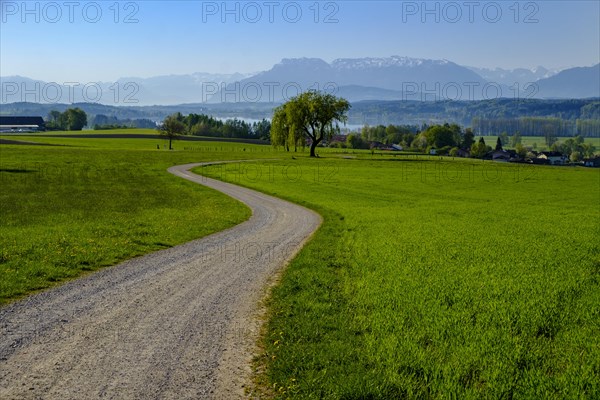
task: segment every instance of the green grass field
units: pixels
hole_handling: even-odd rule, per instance
[[[47,131],[38,133],[38,135],[44,136],[57,135],[75,135],[88,134],[92,135],[113,134],[156,134],[158,133],[156,129],[131,128],[129,129],[121,129],[99,130],[91,130],[73,131]]]
[[[19,138],[23,140],[56,144],[61,146],[0,145],[0,293],[0,304],[31,292],[129,258],[198,238],[234,225],[248,218],[250,213],[246,207],[219,193],[173,176],[166,171],[169,166],[201,160],[244,159],[253,153],[255,157],[272,156],[270,147],[206,142],[195,144],[191,151],[156,151],[157,139],[100,139],[44,138],[38,136]],[[176,142],[175,148],[183,148],[184,142]]]
[[[280,398],[378,399],[408,398],[591,398],[600,392],[600,284],[599,221],[599,170],[509,165],[469,160],[456,162],[371,160],[326,159],[263,163],[261,173],[256,166],[232,165],[201,168],[201,172],[280,196],[317,210],[326,218],[322,229],[287,270],[272,297],[264,354],[259,362],[267,366],[266,386],[273,386]]]
[[[203,167],[197,171],[257,189],[313,208],[324,217],[324,224],[284,273],[269,302],[269,316],[263,342],[264,352],[256,362],[267,370],[258,380],[262,386],[279,398],[376,399],[407,398],[594,398],[600,391],[600,209],[600,171],[596,169],[548,167],[409,156],[396,157],[354,152],[351,159],[324,149],[320,159],[308,159],[305,152],[291,154],[261,146],[220,143],[175,144],[176,152],[156,150],[156,139],[130,139],[22,138],[64,145],[51,147],[0,145],[0,294],[2,302],[130,257],[190,240],[241,222],[249,216],[246,208],[225,196],[167,174],[166,168],[175,164],[213,160],[264,158],[256,163]]]

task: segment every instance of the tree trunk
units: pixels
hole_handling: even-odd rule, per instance
[[[172,144],[171,146],[172,141],[172,137],[169,137],[169,150],[172,150]]]
[[[314,141],[311,143],[310,150],[310,157],[316,157],[315,150],[318,144],[318,142]]]

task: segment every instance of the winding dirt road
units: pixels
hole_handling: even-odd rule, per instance
[[[248,205],[254,213],[249,220],[228,230],[204,238],[128,261],[15,303],[0,309],[0,399],[204,399],[208,398],[231,399],[243,397],[243,385],[247,380],[252,349],[258,334],[257,308],[269,279],[292,258],[322,222],[318,214],[297,205],[247,189],[193,174],[187,170],[202,164],[191,164],[169,168],[170,173],[218,190]]]

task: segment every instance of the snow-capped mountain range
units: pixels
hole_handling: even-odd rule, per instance
[[[338,69],[364,69],[390,67],[418,67],[424,64],[432,64],[445,65],[451,62],[445,59],[441,60],[432,60],[413,58],[402,56],[392,56],[385,58],[370,58],[372,57],[353,59],[349,58],[337,59],[331,63],[332,67]]]
[[[147,78],[122,78],[115,82],[82,83],[74,89],[63,83],[45,82],[18,76],[0,77],[0,103],[8,103],[24,101],[43,103],[92,102],[121,105],[170,105],[188,103],[255,102],[280,102],[302,91],[314,89],[326,91],[346,98],[351,101],[372,100],[416,100],[427,101],[443,99],[462,100],[477,100],[497,97],[542,98],[577,98],[600,97],[600,66],[574,68],[561,71],[544,68],[490,69],[462,66],[448,60],[435,60],[395,56],[381,58],[350,58],[336,59],[330,63],[318,58],[283,59],[269,70],[254,74],[225,74],[195,73],[187,75],[172,75]]]

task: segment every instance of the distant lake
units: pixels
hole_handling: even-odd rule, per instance
[[[257,123],[263,120],[259,119],[247,118],[238,116],[234,117],[222,117],[212,116],[216,119],[224,122],[228,120],[231,120],[235,119],[243,121],[249,124]],[[342,130],[342,133],[351,132],[356,131],[361,129],[365,125],[357,124],[347,124],[341,126]],[[270,117],[265,119],[270,120]]]

